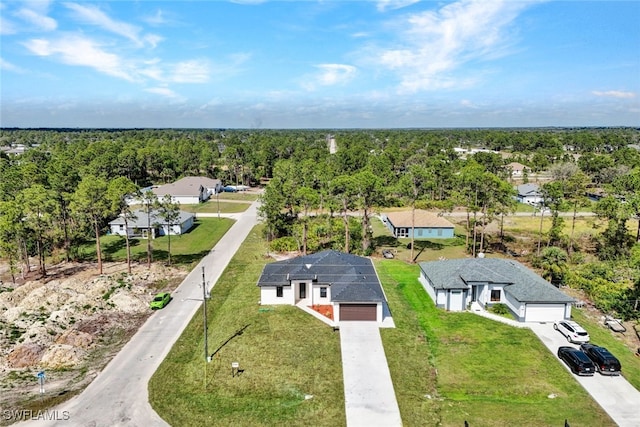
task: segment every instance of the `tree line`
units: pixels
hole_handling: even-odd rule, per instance
[[[37,256],[41,273],[45,274],[46,259],[75,259],[78,246],[89,239],[98,241],[109,221],[119,215],[127,216],[124,195],[150,185],[171,182],[184,176],[201,175],[220,179],[227,184],[255,185],[268,179],[261,208],[268,240],[274,245],[305,251],[329,247],[364,254],[373,252],[371,217],[380,207],[403,206],[451,211],[455,206],[466,208],[465,242],[471,256],[486,249],[486,227],[515,210],[514,191],[509,162],[521,162],[534,173],[544,172],[548,178],[542,186],[544,203],[551,211],[551,230],[537,241],[536,256],[557,281],[571,281],[571,274],[563,265],[585,255],[587,248],[579,247],[573,232],[578,212],[586,202],[586,192],[598,187],[605,196],[593,208],[606,225],[594,241],[596,257],[608,266],[635,258],[640,234],[629,231],[629,220],[640,220],[640,154],[637,149],[640,131],[629,128],[528,129],[406,129],[354,130],[132,129],[1,129],[0,146],[22,144],[29,149],[18,157],[0,152],[0,257],[17,265]],[[484,148],[486,150],[462,157],[453,148]],[[563,212],[571,212],[571,231],[566,235]],[[329,138],[337,140],[338,152],[329,153]],[[638,281],[637,274],[629,273],[625,280]]]

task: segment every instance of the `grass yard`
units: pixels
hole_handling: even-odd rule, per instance
[[[280,425],[303,426],[345,426],[344,399],[339,334],[318,320],[294,307],[261,306],[257,304],[260,298],[256,283],[264,265],[264,244],[258,227],[252,231],[213,289],[208,308],[208,342],[210,353],[216,353],[211,364],[204,363],[202,314],[198,311],[149,383],[149,397],[153,407],[171,426],[267,426]],[[234,378],[231,374],[231,363],[238,361],[242,373]],[[305,399],[305,395],[313,395],[311,399]]]
[[[202,218],[196,220],[194,227],[185,234],[171,236],[171,256],[173,264],[192,267],[199,262],[236,221],[225,218]],[[126,261],[126,242],[124,237],[115,235],[101,236],[101,247],[104,261]],[[168,260],[168,236],[163,236],[152,240],[153,261]],[[132,261],[146,262],[147,254],[147,240],[135,238],[130,240]],[[95,242],[91,241],[86,243],[79,248],[79,257],[85,260],[96,260]]]
[[[462,426],[465,420],[472,426],[501,426],[510,425],[543,426],[561,426],[566,418],[572,425],[587,426],[609,426],[616,425],[610,419],[531,331],[511,327],[468,313],[451,313],[437,310],[417,279],[419,267],[394,260],[379,260],[376,264],[397,328],[381,330],[383,341],[404,425],[409,426],[437,425],[448,426]],[[558,396],[553,399],[549,398],[550,393]]]
[[[182,205],[180,209],[187,212],[196,213],[217,213],[219,208],[220,213],[237,213],[244,212],[250,205],[250,203],[246,203],[235,201],[230,201],[222,200],[218,203],[217,199],[210,199],[209,201],[195,205]]]

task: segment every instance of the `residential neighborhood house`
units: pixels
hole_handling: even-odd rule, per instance
[[[145,212],[141,210],[137,210],[133,212],[135,218],[127,220],[126,231],[125,228],[125,221],[122,215],[110,222],[109,223],[110,233],[123,236],[127,234],[131,237],[139,237],[146,238],[150,235],[152,239],[169,234],[174,235],[179,235],[184,233],[193,227],[195,219],[195,215],[191,213],[180,211],[179,216],[175,223],[171,227],[160,218],[157,211],[153,211],[148,219]]]
[[[531,169],[525,165],[522,164],[518,162],[512,162],[507,165],[507,167],[510,171],[511,175],[511,178],[522,178],[525,173],[525,171],[530,174],[531,170]]]
[[[517,194],[516,198],[518,202],[527,204],[532,205],[536,205],[540,204],[543,200],[542,194],[540,188],[538,184],[529,183],[523,184],[516,186]]]
[[[570,318],[573,299],[523,265],[513,260],[494,258],[465,258],[419,263],[420,271],[419,280],[437,306],[449,311],[462,311],[473,305],[478,305],[482,310],[499,303],[505,304],[519,322],[548,322]]]
[[[207,200],[213,195],[221,192],[222,186],[221,180],[204,177],[189,176],[180,179],[172,183],[166,184],[159,186],[153,186],[141,191],[151,191],[156,195],[158,199],[162,199],[166,195],[170,195],[173,203],[186,204],[198,204]],[[142,204],[138,198],[130,198],[127,204],[132,205]]]
[[[265,266],[257,284],[260,289],[261,305],[275,305],[332,306],[335,324],[341,321],[373,321],[381,323],[389,313],[385,296],[371,259],[332,250],[327,250],[318,253],[270,263]]]
[[[414,239],[439,238],[454,238],[454,225],[446,219],[428,211],[415,209],[415,222],[412,222],[413,215],[411,211],[392,212],[379,215],[382,221],[396,238],[409,238],[413,235]]]

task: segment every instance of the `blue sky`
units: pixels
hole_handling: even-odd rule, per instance
[[[417,1],[408,0],[348,1],[81,1],[3,0],[0,4],[0,127],[352,128],[572,126],[640,126],[640,1]]]

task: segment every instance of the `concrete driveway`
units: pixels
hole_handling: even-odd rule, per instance
[[[402,425],[400,414],[378,326],[375,322],[342,321],[339,326],[340,334],[347,427],[394,427]]]
[[[640,427],[640,391],[636,390],[623,376],[604,376],[597,373],[592,377],[581,377],[574,375],[576,379],[593,398],[610,416],[620,427]],[[553,324],[549,322],[544,324],[532,323],[527,324],[532,330],[557,358],[557,349],[561,346],[578,346],[574,344],[569,344],[564,336],[559,332],[553,329]],[[558,359],[560,363],[570,371],[566,364]],[[624,365],[622,368],[624,373]]]
[[[57,420],[48,420],[42,419],[24,422],[19,425],[38,427],[67,425],[72,426],[108,427],[115,426],[141,427],[168,426],[166,422],[157,415],[148,402],[148,382],[194,315],[201,308],[202,292],[202,267],[205,267],[205,280],[213,287],[231,259],[254,226],[257,222],[257,201],[239,217],[237,221],[212,250],[185,279],[177,289],[172,293],[173,299],[165,308],[152,315],[131,339],[105,368],[81,394],[55,408],[51,409],[48,414]],[[202,359],[204,364],[204,349],[202,349]]]

